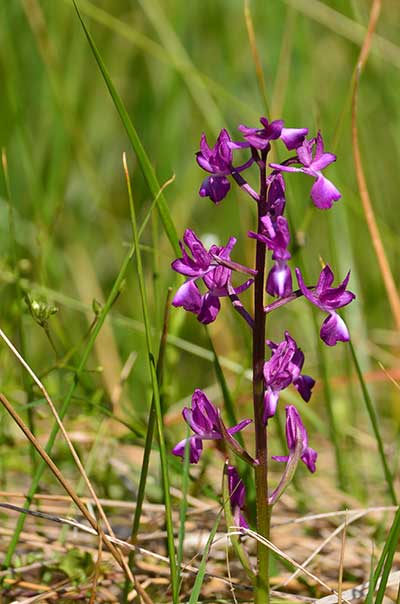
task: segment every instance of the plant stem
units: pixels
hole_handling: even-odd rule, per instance
[[[264,296],[265,264],[265,245],[257,240],[256,249],[256,273],[254,285],[254,317],[253,340],[253,397],[256,447],[256,457],[260,463],[255,468],[257,531],[261,536],[269,540],[270,524],[270,509],[267,502],[268,494],[268,460],[266,428],[263,421],[264,393],[264,385],[263,368],[265,356],[265,329],[266,317],[263,304]],[[269,549],[258,541],[257,546],[258,576],[257,575],[255,604],[267,604],[269,600]],[[266,213],[267,206],[266,201],[267,194],[266,177],[266,153],[262,152],[261,159],[258,163],[260,171],[260,199],[258,205],[258,234],[262,227],[261,219]]]

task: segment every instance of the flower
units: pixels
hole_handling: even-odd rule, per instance
[[[190,463],[198,463],[203,447],[202,440],[218,440],[223,439],[223,426],[219,411],[211,402],[202,390],[196,389],[192,396],[192,405],[191,409],[184,407],[182,414],[186,422],[195,434],[187,439],[182,440],[174,447],[172,451],[174,455],[184,458],[186,444],[189,440],[189,457]],[[226,430],[231,435],[245,428],[253,420],[247,419],[234,426]]]
[[[287,221],[285,217],[279,215],[274,223],[270,216],[267,215],[261,218],[262,230],[260,234],[250,231],[248,234],[249,237],[259,240],[267,246],[269,250],[273,251],[272,259],[276,262],[270,271],[267,278],[266,289],[269,294],[273,296],[288,296],[292,291],[292,278],[290,269],[286,262],[291,256],[287,249],[290,239],[290,235]]]
[[[285,333],[285,340],[277,344],[268,340],[267,344],[272,351],[272,355],[269,361],[265,362],[263,370],[266,389],[264,399],[264,413],[263,420],[266,424],[268,419],[274,416],[279,398],[280,392],[286,388],[291,384],[295,386],[302,398],[307,402],[310,400],[311,392],[315,382],[310,376],[300,374],[304,363],[304,354],[287,331]]]
[[[308,132],[308,128],[302,129],[283,128],[284,124],[283,120],[276,120],[271,122],[265,117],[261,117],[260,122],[263,128],[250,128],[241,124],[238,128],[243,135],[247,142],[245,143],[233,143],[236,148],[251,146],[260,150],[269,151],[270,147],[270,141],[281,138],[289,150],[294,149],[300,146]]]
[[[218,204],[226,196],[230,189],[230,183],[226,176],[231,174],[233,170],[232,163],[232,150],[229,144],[231,141],[229,134],[225,129],[222,129],[213,148],[209,147],[204,132],[202,135],[200,143],[200,151],[196,153],[196,158],[200,167],[211,174],[203,182],[200,188],[199,194],[203,197],[209,197],[214,203]]]
[[[297,147],[297,162],[303,165],[301,168],[294,167],[290,165],[280,164],[270,164],[273,169],[289,172],[302,172],[315,178],[311,191],[311,197],[316,207],[323,209],[327,209],[331,207],[333,203],[341,198],[341,194],[329,179],[323,176],[322,170],[335,161],[336,157],[334,154],[325,152],[323,139],[319,131],[317,137],[309,140],[305,139],[301,145]]]
[[[289,451],[289,456],[273,456],[272,459],[281,462],[288,462],[292,458],[295,453],[298,442],[300,441],[301,445],[300,454],[300,458],[313,474],[316,470],[317,451],[308,446],[308,435],[306,429],[296,408],[292,404],[285,407],[286,413],[286,438]]]
[[[230,504],[234,521],[237,526],[244,528],[250,527],[241,512],[245,505],[245,500],[246,492],[244,484],[234,466],[227,465],[228,488],[230,499]]]
[[[220,309],[220,297],[228,296],[232,270],[218,263],[216,259],[229,261],[231,252],[236,242],[235,238],[231,237],[225,247],[212,245],[208,251],[192,230],[188,229],[184,232],[183,242],[179,241],[182,252],[182,257],[175,260],[171,266],[177,272],[188,277],[187,281],[179,288],[172,302],[175,307],[182,307],[186,310],[195,314],[201,323],[206,324],[214,321]],[[254,282],[250,279],[238,287],[232,289],[235,294],[240,294]],[[200,278],[207,289],[206,293],[202,294],[196,282]],[[191,251],[191,257],[186,251],[185,246]]]
[[[238,129],[242,133],[248,144],[257,149],[261,150],[270,149],[270,141],[280,138],[284,122],[281,120],[277,120],[270,122],[265,117],[261,117],[260,122],[263,127],[261,128],[250,128],[244,125],[239,125]],[[239,146],[249,146],[245,143],[238,143]]]
[[[324,321],[321,327],[320,334],[321,339],[329,346],[334,346],[339,341],[349,341],[350,337],[347,327],[344,321],[335,311],[337,309],[347,305],[355,298],[355,294],[346,289],[350,276],[350,270],[340,285],[334,289],[331,286],[334,280],[334,275],[329,265],[326,265],[321,272],[316,287],[312,289],[307,288],[304,282],[300,269],[296,268],[296,274],[299,287],[303,295],[313,304],[322,310],[329,313],[328,317]]]

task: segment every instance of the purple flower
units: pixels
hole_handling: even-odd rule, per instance
[[[228,465],[227,469],[228,487],[230,499],[230,504],[234,521],[237,526],[244,528],[248,528],[249,526],[242,513],[241,513],[245,505],[245,501],[246,493],[244,484],[234,466]]]
[[[317,137],[309,140],[305,140],[296,150],[298,163],[302,164],[302,168],[297,168],[290,165],[280,164],[270,164],[273,169],[289,172],[302,172],[315,178],[311,191],[311,197],[315,205],[321,209],[327,209],[331,207],[333,203],[341,198],[341,194],[329,179],[323,176],[321,171],[337,159],[334,154],[325,152],[322,136],[319,132]]]
[[[334,280],[334,275],[329,265],[326,265],[320,274],[317,285],[313,290],[308,288],[305,284],[300,270],[296,267],[296,274],[299,287],[303,295],[312,303],[322,310],[329,313],[328,317],[324,321],[321,327],[320,334],[321,339],[329,346],[334,346],[339,341],[349,341],[350,337],[346,324],[335,311],[337,309],[347,305],[355,298],[355,294],[346,289],[350,276],[350,270],[342,283],[336,288],[331,287]]]
[[[238,127],[239,131],[242,133],[248,144],[242,143],[237,143],[238,146],[242,146],[244,147],[250,145],[255,148],[261,150],[270,149],[270,141],[280,138],[284,122],[281,120],[277,120],[270,122],[265,117],[261,117],[260,122],[263,127],[261,128],[252,128],[242,125]]]
[[[260,150],[265,150],[269,151],[270,147],[270,141],[281,138],[289,150],[294,149],[300,146],[308,132],[308,129],[301,129],[283,128],[284,123],[283,120],[277,120],[270,122],[265,117],[261,117],[260,122],[263,128],[250,128],[241,124],[238,128],[243,135],[247,142],[245,143],[234,143],[234,148],[238,148],[250,146]]]
[[[279,398],[280,392],[292,384],[294,385],[303,399],[308,402],[311,396],[311,390],[316,382],[309,376],[300,374],[304,363],[304,354],[293,339],[286,330],[285,335],[285,340],[277,344],[271,341],[266,341],[272,351],[272,355],[269,361],[265,362],[263,371],[266,390],[264,398],[264,413],[263,420],[266,424],[268,419],[274,416]]]
[[[203,132],[200,143],[200,151],[196,153],[196,158],[200,167],[212,175],[204,179],[199,192],[200,196],[204,197],[208,196],[214,203],[218,204],[227,194],[230,188],[230,183],[226,176],[231,174],[233,170],[232,163],[232,150],[230,146],[231,138],[226,130],[222,128],[214,147],[210,148]]]
[[[220,309],[220,297],[228,296],[232,270],[218,263],[216,258],[230,262],[230,254],[236,242],[235,238],[231,237],[225,247],[212,245],[208,252],[192,230],[187,229],[181,242],[182,257],[175,260],[171,266],[177,272],[188,277],[187,281],[179,288],[172,302],[175,307],[182,307],[186,310],[195,314],[201,323],[206,324],[214,321]],[[240,294],[252,284],[252,280],[250,279],[238,287],[232,289],[235,294]],[[207,291],[202,294],[195,280],[202,279]],[[186,251],[185,246],[191,251],[191,257]]]
[[[273,251],[272,259],[276,262],[270,271],[267,279],[266,288],[267,292],[273,296],[288,296],[292,291],[292,281],[291,272],[286,262],[291,256],[287,249],[290,239],[290,235],[287,220],[282,216],[278,216],[274,223],[268,214],[267,215],[261,218],[262,230],[260,234],[251,231],[248,233],[249,237],[259,240],[267,246],[269,250]]]
[[[317,451],[308,446],[308,435],[306,429],[296,408],[292,405],[288,405],[286,408],[286,438],[289,451],[289,456],[273,456],[272,459],[281,462],[288,462],[290,458],[294,455],[298,443],[300,440],[301,446],[300,458],[313,474],[316,470]]]
[[[184,458],[186,444],[189,440],[189,457],[190,463],[196,463],[199,461],[203,447],[202,440],[219,440],[223,438],[222,429],[222,422],[219,411],[209,400],[202,390],[196,389],[192,396],[192,405],[191,409],[185,407],[182,413],[186,422],[195,434],[187,439],[182,440],[176,445],[172,451],[174,455]],[[246,419],[231,428],[227,428],[227,432],[232,435],[246,427],[252,420]]]

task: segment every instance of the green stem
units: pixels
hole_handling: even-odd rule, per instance
[[[135,511],[131,533],[131,544],[136,545],[142,510],[148,473],[149,463],[153,439],[156,420],[156,413],[154,399],[154,395],[152,399],[147,424],[147,429],[141,470]],[[165,306],[163,328],[160,341],[156,372],[158,381],[161,385],[163,371],[167,338],[169,319],[169,312],[171,305],[171,291],[169,288]],[[131,585],[128,579],[126,579],[123,597],[123,602],[126,604],[129,591]],[[134,550],[129,553],[129,567],[132,568],[134,563],[135,553]]]
[[[148,356],[148,364],[151,381],[156,420],[156,426],[158,438],[165,509],[167,536],[167,541],[172,589],[172,598],[173,604],[177,604],[179,600],[179,589],[176,554],[174,540],[174,530],[172,516],[172,506],[170,492],[170,486],[168,464],[166,447],[163,428],[163,420],[159,388],[152,344],[150,320],[141,254],[139,246],[139,236],[133,199],[130,179],[125,154],[123,160],[128,192],[131,220],[132,233],[136,252],[135,258],[139,284],[140,294],[142,305],[142,311],[145,328],[146,345]]]
[[[8,205],[8,223],[10,238],[10,247],[12,264],[15,275],[15,293],[18,306],[17,319],[17,330],[19,346],[23,358],[26,358],[26,345],[22,321],[23,313],[23,294],[21,286],[20,272],[18,262],[18,250],[14,210],[14,201],[12,197],[8,168],[8,162],[5,149],[2,149],[2,166]],[[33,397],[33,391],[32,386],[23,367],[22,369],[22,380],[27,397],[28,403]],[[35,426],[34,409],[28,405],[27,412],[28,426],[31,432],[35,435]],[[37,459],[35,455],[35,450],[31,442],[29,448],[32,476],[34,476],[37,466]]]

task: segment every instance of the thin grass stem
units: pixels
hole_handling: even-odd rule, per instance
[[[163,420],[158,380],[153,350],[152,337],[152,332],[150,323],[146,289],[141,255],[139,244],[138,229],[131,185],[130,177],[125,154],[123,154],[123,164],[125,173],[129,202],[132,232],[136,253],[135,257],[142,305],[142,310],[145,329],[145,335],[149,369],[152,387],[160,454],[161,469],[164,494],[165,509],[167,533],[167,540],[172,588],[172,595],[173,603],[176,604],[179,598],[179,588],[173,526],[172,515],[172,508],[170,492],[170,483],[167,456],[163,426]]]
[[[349,343],[352,356],[356,371],[363,395],[364,400],[373,430],[378,449],[379,454],[383,468],[387,486],[388,493],[394,505],[397,505],[397,499],[394,487],[392,474],[389,467],[384,449],[383,442],[380,432],[378,418],[361,370],[354,347],[351,341]]]
[[[147,480],[149,464],[156,420],[156,412],[154,398],[153,394],[147,422],[147,428],[143,454],[142,464],[136,501],[136,505],[131,532],[131,542],[134,546],[137,542],[137,539],[145,494],[145,489]],[[162,382],[168,331],[170,307],[171,305],[171,290],[168,290],[165,306],[164,314],[163,327],[161,336],[156,370],[158,382],[161,388]],[[127,601],[130,584],[126,582],[124,587],[123,602]],[[132,550],[129,555],[129,566],[133,567],[135,555],[135,550]]]

